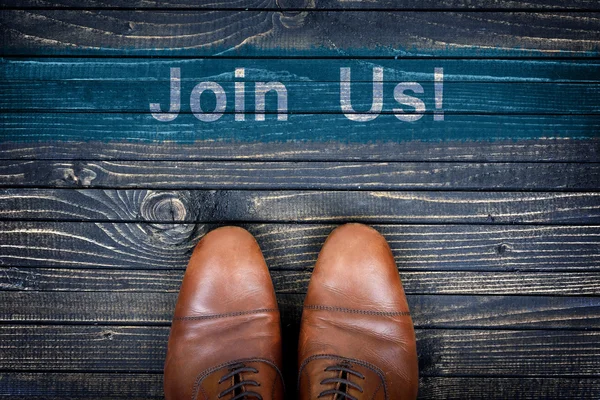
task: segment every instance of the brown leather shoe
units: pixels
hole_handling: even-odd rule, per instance
[[[226,227],[215,230],[206,235],[194,249],[183,280],[176,306],[169,341],[164,374],[164,387],[166,400],[211,399],[245,399],[283,400],[283,382],[281,372],[281,342],[280,319],[273,287],[267,267],[259,247],[252,235],[241,228]]]
[[[300,400],[327,399],[360,400],[396,400],[415,399],[418,391],[418,367],[414,329],[405,296],[393,256],[385,239],[375,229],[359,224],[349,224],[338,228],[330,234],[320,253],[309,285],[302,316],[299,345],[299,384]]]

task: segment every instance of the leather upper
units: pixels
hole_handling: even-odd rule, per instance
[[[186,270],[177,302],[169,339],[165,368],[164,383],[165,396],[167,400],[198,399],[233,399],[238,392],[234,390],[227,391],[236,385],[242,390],[258,393],[264,400],[283,399],[283,382],[281,374],[281,342],[280,319],[274,290],[267,267],[259,247],[252,235],[243,229],[234,227],[223,227],[215,230],[206,235],[195,248]]]
[[[394,258],[385,239],[375,229],[359,224],[349,224],[338,228],[330,234],[320,253],[312,275],[304,305],[299,342],[299,388],[300,400],[311,400],[319,398],[334,400],[336,390],[341,390],[358,399],[400,400],[416,398],[418,387],[418,367],[414,329]]]

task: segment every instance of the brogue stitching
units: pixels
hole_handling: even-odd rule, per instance
[[[349,313],[362,314],[368,315],[387,316],[410,316],[410,311],[398,311],[394,312],[376,311],[364,310],[344,308],[340,307],[336,307],[320,305],[304,305],[304,308],[309,310],[326,311],[333,311]]]
[[[298,391],[300,387],[300,379],[303,373],[306,377],[307,381],[307,386],[310,390],[311,386],[311,378],[304,368],[302,368],[300,375],[299,373],[298,387]]]
[[[226,317],[238,316],[252,314],[267,312],[271,312],[280,311],[276,308],[272,308],[270,309],[260,309],[245,311],[234,312],[221,314],[204,315],[196,316],[190,316],[174,317],[173,319],[174,321],[193,320],[197,320],[216,319]]]
[[[242,362],[262,362],[267,364],[271,366],[275,369],[278,374],[279,379],[281,379],[284,391],[285,393],[285,385],[283,379],[282,373],[275,363],[271,360],[258,358],[248,358],[244,359],[239,359],[226,362],[210,368],[198,374],[196,377],[192,393],[192,400],[197,400],[197,395],[199,390],[203,390],[201,382],[210,374],[219,370],[229,365]],[[205,397],[207,395],[204,393]]]
[[[330,354],[316,354],[305,359],[302,363],[300,367],[298,380],[297,385],[297,390],[299,393],[300,385],[300,378],[301,374],[305,371],[304,369],[308,363],[316,359],[328,358],[332,358],[344,360],[348,360],[353,363],[357,364],[369,369],[377,374],[380,378],[380,388],[382,384],[384,388],[384,395],[386,400],[388,400],[388,396],[387,383],[383,371],[374,365],[364,361],[356,359],[348,358]]]

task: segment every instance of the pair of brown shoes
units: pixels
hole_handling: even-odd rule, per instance
[[[414,330],[403,289],[392,254],[384,238],[374,229],[358,224],[349,224],[338,228],[331,233],[320,253],[309,285],[302,316],[299,346],[299,399],[356,400],[399,400],[416,398],[418,386],[418,370]],[[195,248],[184,277],[176,307],[168,346],[164,382],[165,395],[168,400],[193,399],[224,399],[228,400],[253,399],[274,400],[284,399],[284,387],[281,372],[282,360],[280,318],[274,290],[267,267],[259,247],[252,235],[241,228],[225,227],[213,231],[205,236]]]

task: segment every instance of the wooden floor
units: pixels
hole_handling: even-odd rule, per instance
[[[340,223],[358,221],[374,225],[390,242],[407,294],[417,332],[421,399],[600,399],[600,2],[589,0],[481,0],[476,2],[457,0],[255,0],[241,1],[3,0],[0,5],[0,128],[0,399],[162,399],[162,370],[173,307],[191,249],[207,231],[227,223],[245,227],[256,236],[270,268],[282,313],[288,398],[294,399],[297,338],[303,298],[317,254],[328,233]],[[244,123],[233,119],[234,68],[245,67],[248,92],[256,80],[284,82],[289,94],[288,121],[277,121],[277,104],[269,97],[265,121],[256,121],[250,104]],[[352,122],[340,110],[340,68],[352,67],[354,108],[367,111],[372,103],[372,67],[385,67],[382,115],[372,122]],[[202,80],[220,81],[229,97],[224,115],[216,122],[200,122],[192,116],[187,95]],[[403,122],[394,117],[394,85],[404,81],[422,82],[425,112],[420,122]],[[148,104],[159,101],[167,109],[171,67],[181,67],[182,114],[170,123],[151,117]],[[444,121],[435,120],[434,68],[444,68]]]

